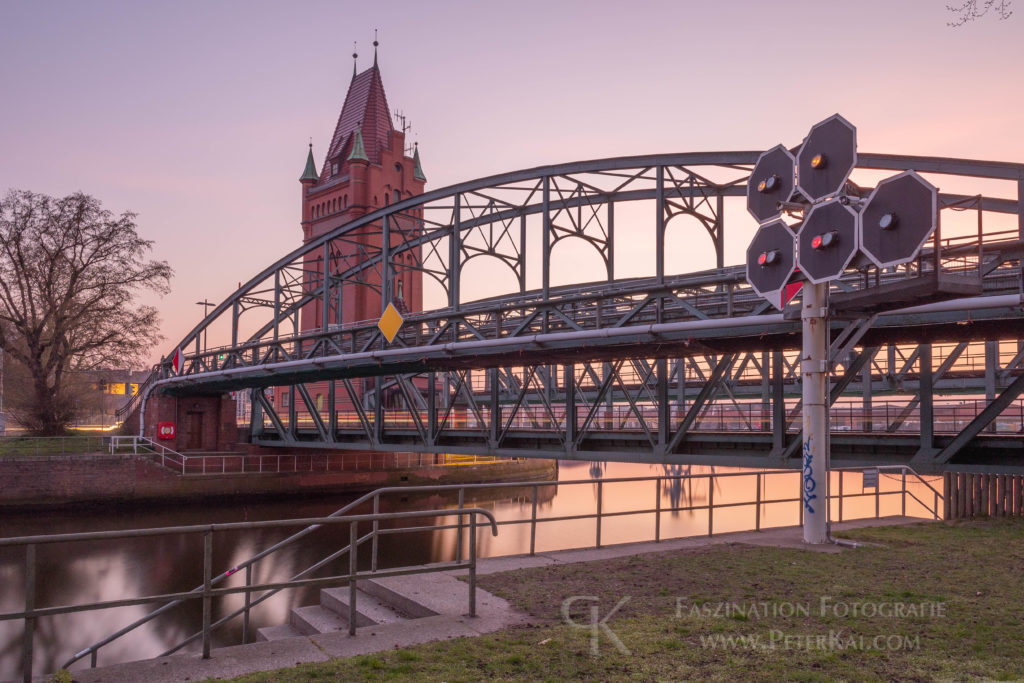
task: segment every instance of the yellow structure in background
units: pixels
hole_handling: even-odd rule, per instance
[[[137,394],[139,385],[136,383],[108,383],[103,386],[103,392],[112,395],[124,395],[131,396]]]

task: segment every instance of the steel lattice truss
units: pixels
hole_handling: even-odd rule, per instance
[[[211,312],[180,344],[187,359],[179,374],[167,360],[158,367],[151,386],[178,393],[250,389],[253,397],[252,439],[258,443],[346,448],[695,462],[728,455],[732,462],[787,462],[794,450],[799,417],[798,322],[774,312],[746,284],[742,266],[725,267],[726,204],[744,196],[755,151],[630,157],[538,168],[468,182],[402,201],[334,229],[262,271]],[[834,297],[853,296],[871,282],[897,294],[928,278],[953,276],[975,283],[975,302],[929,310],[899,309],[873,316],[850,313],[833,325],[835,410],[850,412],[849,434],[834,433],[832,450],[839,456],[886,442],[894,458],[927,467],[949,464],[986,441],[990,460],[1017,456],[1007,438],[979,439],[1017,404],[1024,322],[1020,309],[1024,166],[1005,163],[861,154],[858,168],[944,174],[957,189],[993,179],[1015,183],[1016,198],[941,193],[942,214],[964,209],[977,213],[978,234],[934,240],[914,263],[883,271],[867,266],[833,284]],[[443,291],[447,306],[410,315],[390,346],[372,321],[299,331],[302,308],[317,305],[343,319],[343,291],[368,286],[389,302],[394,274],[416,270]],[[655,245],[649,278],[616,278],[616,217],[636,216],[638,206],[654,224]],[[716,267],[701,273],[666,274],[666,233],[676,217],[694,218],[714,247]],[[607,275],[602,281],[554,286],[551,250],[573,237],[598,253]],[[518,290],[476,302],[460,278],[467,262],[487,256],[511,272]],[[947,429],[936,411],[977,394],[981,403],[966,423]],[[265,390],[286,385],[292,399],[285,414],[277,414]],[[1005,213],[1016,219],[1013,231],[984,228]],[[882,416],[876,408],[887,394],[902,402]],[[723,441],[718,432],[736,432]]]

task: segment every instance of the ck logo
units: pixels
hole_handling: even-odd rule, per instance
[[[630,600],[630,596],[625,596],[601,619],[597,596],[572,596],[563,601],[561,611],[565,623],[573,627],[590,631],[590,648],[592,656],[600,656],[599,642],[602,631],[619,652],[626,655],[631,654],[629,650],[607,624],[608,620],[626,603]],[[589,609],[589,621],[581,623],[575,620],[570,612],[573,604],[579,601],[585,601],[593,603]]]

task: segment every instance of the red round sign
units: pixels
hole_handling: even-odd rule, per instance
[[[175,437],[175,422],[160,422],[157,426],[157,435],[160,440],[169,440]]]

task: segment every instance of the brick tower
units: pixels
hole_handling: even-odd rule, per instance
[[[420,165],[418,149],[410,156],[406,155],[405,132],[394,128],[375,53],[373,66],[359,74],[355,70],[321,169],[318,173],[311,146],[300,182],[302,186],[302,229],[304,244],[339,226],[390,204],[422,193],[426,181]],[[339,322],[336,309],[328,313],[327,324],[377,320],[382,311],[379,274],[368,275],[366,284],[345,284]],[[399,252],[394,258],[395,277],[389,288],[390,298],[401,311],[422,311],[422,273],[413,267],[419,260],[419,254]],[[332,269],[356,264],[361,244],[375,251],[380,248],[380,226],[376,225],[341,246],[343,264],[332,264]],[[398,248],[409,232],[420,229],[412,215],[390,222],[392,248]],[[302,313],[300,325],[303,331],[321,328],[325,322],[318,303]],[[320,255],[310,255],[306,261],[311,272],[323,272]]]

